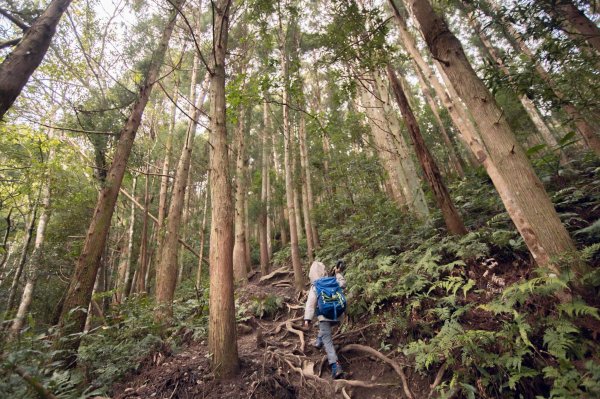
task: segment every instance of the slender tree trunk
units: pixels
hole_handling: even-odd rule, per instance
[[[170,121],[165,146],[165,154],[162,166],[159,197],[157,230],[160,232],[163,227],[168,208],[168,200],[167,196],[169,185],[169,179],[168,175],[170,170],[170,160],[172,153],[173,138],[177,111],[177,103],[179,92],[179,81],[176,79],[173,97],[173,102]],[[162,234],[157,234],[157,239],[160,241]],[[157,246],[160,247],[160,242],[157,242]]]
[[[36,237],[33,251],[27,263],[27,268],[26,273],[27,277],[20,304],[15,318],[10,328],[9,339],[13,339],[18,335],[24,324],[25,318],[28,312],[33,298],[33,294],[35,286],[40,269],[43,255],[42,248],[44,242],[46,227],[48,222],[50,211],[50,182],[47,181],[42,190],[40,207],[42,208],[37,226]],[[49,161],[52,155],[49,155]]]
[[[246,257],[247,273],[250,273],[252,269],[252,265],[251,252],[250,241],[251,235],[250,237],[249,216],[249,199],[248,195],[245,195],[244,202],[244,219],[246,235],[245,236],[245,253]],[[246,177],[247,181],[249,180],[249,177]]]
[[[429,151],[423,139],[419,126],[406,97],[402,87],[393,70],[389,64],[387,66],[387,73],[410,136],[413,142],[416,153],[424,172],[424,174],[431,188],[437,203],[440,208],[449,232],[455,235],[465,235],[467,231],[460,215],[454,205],[433,157]]]
[[[245,157],[245,110],[243,106],[240,107],[235,135],[235,146],[237,150],[236,163],[235,211],[234,223],[235,233],[233,256],[234,280],[244,285],[247,280],[246,248],[245,243],[247,233],[245,228],[244,217],[244,206],[246,194]]]
[[[182,225],[183,227],[181,237],[186,242],[191,209],[192,187],[192,168],[193,166],[190,161],[190,168],[187,175],[186,191],[185,195],[183,212]],[[179,268],[177,278],[177,287],[181,284],[183,280],[185,272],[185,265],[184,258],[180,256],[179,259]]]
[[[300,203],[300,196],[298,190],[297,184],[293,181],[293,188],[294,212],[296,221],[297,235],[298,241],[302,240],[304,236],[302,225],[303,225],[302,218],[302,211]],[[293,156],[291,161],[293,170],[292,174],[295,175],[294,171],[296,170],[296,163]]]
[[[286,201],[288,213],[292,263],[294,274],[294,286],[297,292],[302,291],[304,284],[304,279],[300,257],[298,242],[298,234],[294,196],[294,190],[292,170],[293,166],[292,162],[293,140],[292,133],[290,128],[289,111],[288,103],[289,99],[288,86],[289,82],[288,75],[288,63],[284,40],[286,39],[281,39],[281,59],[285,83],[283,89],[283,122],[284,144],[284,163],[285,175]]]
[[[478,77],[467,59],[461,44],[448,28],[444,21],[433,11],[429,2],[411,0],[410,4],[432,54],[440,63],[455,89],[472,112],[477,115],[481,134],[481,142],[475,137],[470,138],[469,143],[486,169],[499,193],[508,212],[537,263],[543,266],[549,267],[558,273],[558,269],[552,262],[553,257],[576,249],[572,241],[557,215],[553,205],[510,128],[502,111],[485,85]]]
[[[497,18],[497,16],[492,16],[500,22],[501,26],[510,42],[533,63],[536,71],[539,76],[553,92],[555,97],[560,101],[561,107],[566,114],[571,118],[577,130],[584,140],[586,144],[596,155],[600,155],[600,137],[595,133],[594,129],[587,121],[579,109],[577,109],[558,86],[552,77],[544,67],[544,66],[537,61],[532,51],[527,45],[517,30],[511,25],[510,21],[506,21],[504,17]],[[491,0],[489,4],[496,13],[500,10],[495,2],[495,0]]]
[[[267,246],[268,253],[269,263],[272,258],[273,252],[273,246],[272,242],[273,238],[273,234],[272,232],[274,225],[274,221],[271,216],[272,215],[271,198],[272,196],[271,187],[270,168],[268,168],[267,173],[267,186],[266,209],[266,224]]]
[[[76,334],[82,331],[85,323],[86,314],[76,309],[86,308],[90,301],[94,283],[110,226],[113,213],[125,170],[137,131],[154,84],[157,80],[159,72],[175,22],[177,11],[173,10],[170,14],[157,48],[154,53],[145,79],[140,89],[139,97],[133,105],[131,113],[120,133],[112,163],[107,178],[106,183],[99,194],[97,203],[81,254],[76,264],[62,311],[59,324],[60,331],[55,342],[55,347],[62,350],[59,357],[68,356],[72,362],[67,362],[68,367],[74,364],[74,356],[80,344],[80,339]],[[174,0],[176,10],[183,4],[183,0]]]
[[[210,171],[207,174],[207,179],[205,189],[203,212],[202,222],[200,232],[200,247],[199,254],[198,267],[196,277],[196,288],[200,290],[202,279],[202,265],[204,252],[205,240],[205,236],[207,216],[207,211],[208,207],[210,186],[209,179]]]
[[[396,6],[393,0],[389,0],[402,44],[408,53],[416,71],[424,76],[424,80],[431,84],[437,97],[448,111],[454,125],[461,134],[461,137],[478,137],[479,135],[476,127],[468,116],[468,112],[460,101],[455,101],[448,93],[430,65],[419,51],[415,39],[408,29],[406,22]],[[469,159],[472,164],[477,162],[472,153],[470,147],[466,143]]]
[[[392,148],[396,149],[397,156],[400,162],[405,175],[407,184],[402,187],[409,207],[419,218],[428,218],[429,212],[424,193],[421,184],[421,180],[417,173],[417,169],[412,156],[412,152],[407,144],[401,131],[401,126],[396,113],[391,104],[391,96],[388,87],[381,76],[378,72],[373,74],[375,82],[374,88],[375,98],[375,103],[382,119],[387,121],[387,126],[392,138],[393,144]]]
[[[490,41],[483,31],[480,23],[476,20],[474,15],[471,12],[467,17],[471,25],[477,34],[481,42],[481,51],[490,58],[511,82],[514,80],[497,49]],[[545,142],[552,147],[557,147],[558,145],[557,141],[532,100],[523,94],[518,94],[519,99],[525,111]]]
[[[92,321],[94,314],[94,306],[95,301],[93,297],[101,288],[101,277],[103,265],[100,265],[99,273],[97,273],[93,288],[90,302],[87,309],[87,313],[84,327],[82,332],[86,333],[90,331],[92,325]]]
[[[0,120],[3,120],[5,114],[19,95],[26,84],[30,77],[42,61],[49,47],[51,41],[56,31],[56,27],[63,14],[70,4],[72,0],[52,0],[46,9],[26,31],[24,36],[17,46],[13,50],[5,59],[0,66]]]
[[[126,245],[120,257],[120,262],[118,270],[118,277],[116,287],[117,291],[116,296],[117,302],[120,303],[126,298],[129,291],[127,284],[129,280],[132,263],[133,240],[134,236],[135,218],[135,204],[131,201],[130,214],[130,221],[127,236]],[[134,175],[132,186],[132,195],[135,195],[137,179]]]
[[[137,278],[133,283],[136,292],[140,294],[146,292],[145,279],[146,272],[148,268],[148,228],[149,216],[148,216],[150,201],[149,183],[150,177],[149,178],[150,167],[148,164],[146,168],[144,191],[144,208],[143,221],[141,235],[140,251]]]
[[[300,114],[300,124],[298,133],[299,137],[301,172],[302,192],[303,212],[307,242],[307,248],[309,263],[313,262],[315,245],[314,232],[316,230],[313,225],[314,221],[311,212],[309,194],[312,194],[312,190],[308,190],[311,184],[310,168],[309,170],[306,136],[306,126],[304,114]]]
[[[8,259],[9,250],[8,245],[8,241],[12,227],[12,221],[11,219],[13,208],[11,207],[5,219],[7,225],[2,245],[3,252],[2,257],[0,261],[0,276],[2,276],[6,262]],[[0,285],[2,281],[2,277],[0,277]]]
[[[9,292],[6,308],[6,312],[11,312],[14,306],[20,280],[27,258],[28,249],[32,239],[35,226],[39,198],[38,198],[32,208],[23,241],[23,249],[20,257],[15,269],[15,273]]]
[[[217,0],[212,3],[214,15],[213,38],[213,52],[214,64],[211,77],[210,114],[210,128],[209,141],[211,146],[210,159],[211,176],[210,181],[212,210],[211,215],[210,258],[209,342],[209,351],[212,355],[212,367],[217,378],[228,378],[236,374],[239,364],[236,335],[233,275],[233,209],[232,205],[226,120],[225,81],[225,63],[229,25],[230,0]]]
[[[415,71],[418,79],[421,90],[429,107],[431,110],[437,125],[439,133],[443,140],[447,150],[450,162],[455,173],[460,177],[464,177],[464,169],[459,155],[455,148],[455,144],[446,128],[439,112],[437,103],[436,103],[429,86],[418,66]]]
[[[575,5],[571,0],[546,0],[541,2],[544,6],[549,8],[561,18],[563,22],[567,22],[567,30],[575,29],[581,36],[596,52],[600,54],[600,28],[592,21],[580,10]]]
[[[391,194],[391,197],[401,209],[408,209],[407,201],[402,187],[408,187],[408,183],[400,164],[396,157],[396,153],[390,145],[387,132],[382,127],[384,121],[380,120],[376,112],[376,108],[372,97],[364,88],[362,91],[362,104],[365,109],[376,149],[379,158],[386,175],[384,180],[388,195]]]
[[[163,324],[170,324],[173,314],[172,303],[174,296],[177,281],[179,244],[178,244],[185,198],[187,181],[190,167],[192,151],[200,112],[203,107],[209,76],[208,72],[202,87],[202,93],[196,100],[196,91],[200,61],[200,54],[195,53],[192,72],[189,95],[190,106],[188,111],[192,118],[189,122],[183,146],[176,171],[168,214],[166,221],[166,230],[159,249],[156,282],[156,296],[157,308],[155,314],[156,322]],[[196,17],[196,34],[200,34],[200,13]]]
[[[261,173],[261,208],[259,218],[259,236],[260,258],[260,263],[261,275],[264,276],[268,274],[269,270],[269,265],[270,259],[268,245],[268,232],[267,203],[269,164],[269,150],[268,145],[271,132],[271,126],[270,113],[268,107],[268,102],[265,100],[263,104],[263,118],[264,124],[262,138],[262,149],[261,158],[262,162]]]

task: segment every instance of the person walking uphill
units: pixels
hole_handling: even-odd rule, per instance
[[[317,348],[325,348],[327,356],[332,372],[332,377],[336,379],[341,377],[343,373],[338,361],[337,355],[333,343],[332,330],[332,326],[338,323],[338,318],[344,312],[346,305],[346,301],[342,289],[346,287],[346,281],[341,272],[345,263],[341,260],[336,263],[335,273],[335,277],[328,277],[326,269],[324,264],[318,261],[313,262],[310,268],[309,275],[311,285],[305,307],[304,322],[304,326],[308,327],[316,313],[318,317],[319,325],[319,332],[316,340],[313,345]]]

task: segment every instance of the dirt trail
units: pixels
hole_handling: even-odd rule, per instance
[[[282,274],[262,283],[255,275],[240,293],[240,303],[248,305],[251,301],[273,295],[284,299],[284,307],[272,320],[252,318],[242,326],[238,324],[238,348],[240,359],[240,372],[235,379],[217,382],[211,372],[206,341],[194,342],[178,354],[171,354],[167,348],[154,354],[143,362],[138,373],[129,377],[126,381],[114,386],[113,399],[156,398],[207,398],[211,399],[246,398],[266,399],[319,398],[407,398],[409,393],[415,398],[427,397],[430,390],[428,382],[408,367],[402,367],[403,360],[399,358],[392,359],[376,351],[377,341],[373,342],[374,333],[383,327],[379,324],[346,326],[335,333],[334,338],[341,364],[346,374],[343,380],[332,381],[324,352],[311,347],[319,328],[313,325],[310,330],[302,331],[303,299],[294,295],[293,288],[287,283],[289,276]],[[400,375],[405,373],[407,383],[404,387]]]

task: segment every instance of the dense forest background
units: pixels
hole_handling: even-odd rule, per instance
[[[595,0],[210,0],[50,0],[0,1],[0,397],[104,397],[342,397],[591,398],[600,396],[600,295],[600,28],[600,5]],[[317,259],[332,267],[338,259],[345,259],[349,308],[336,336],[350,378],[335,381],[321,376],[323,359],[307,348],[314,333],[300,327],[310,264]]]

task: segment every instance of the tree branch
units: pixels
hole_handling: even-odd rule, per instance
[[[23,33],[31,27],[18,18],[13,15],[10,14],[7,10],[0,8],[0,14],[4,16],[17,26],[22,29]]]
[[[1,42],[0,43],[0,50],[9,47],[15,46],[22,40],[22,36],[18,38]]]

